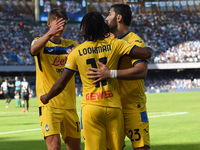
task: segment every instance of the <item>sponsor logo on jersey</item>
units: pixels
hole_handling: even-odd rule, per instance
[[[61,76],[64,69],[65,68],[56,68],[57,75],[60,76]]]
[[[50,52],[54,51],[54,49],[49,49],[48,52]]]
[[[57,66],[64,66],[67,60],[67,57],[64,58],[66,59],[61,59],[58,55],[54,60],[52,64],[50,65]]]
[[[114,94],[113,93],[111,90],[107,90],[107,91],[98,92],[94,93],[86,93],[86,100],[97,100],[105,98],[107,98],[105,99],[113,97]]]

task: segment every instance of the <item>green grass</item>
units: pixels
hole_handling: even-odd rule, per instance
[[[163,93],[147,94],[147,108],[149,117],[150,125],[150,132],[151,150],[199,150],[200,148],[200,92],[186,92],[184,93]],[[36,99],[30,99],[30,104],[29,113],[22,113],[22,108],[15,108],[16,101],[12,100],[9,108],[5,108],[5,100],[0,100],[0,150],[26,150],[24,149],[33,150],[47,150],[46,145],[42,133],[40,129],[38,112],[37,101]],[[126,146],[123,150],[132,150],[131,144],[127,138],[126,140]],[[77,111],[80,113],[81,108],[80,107],[81,97],[77,97]],[[66,149],[65,145],[62,141],[62,150]],[[84,149],[84,144],[82,139],[82,149]],[[23,131],[25,130],[29,130],[36,129],[32,131]],[[12,133],[12,131],[20,131],[18,132]]]

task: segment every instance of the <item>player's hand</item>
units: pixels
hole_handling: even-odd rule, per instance
[[[50,101],[46,99],[47,94],[43,95],[40,97],[40,99],[43,104],[46,104]]]
[[[98,61],[98,64],[102,67],[101,69],[93,68],[87,68],[91,71],[94,71],[92,72],[87,72],[87,74],[88,76],[89,74],[88,79],[97,79],[91,83],[94,84],[95,84],[100,81],[104,80],[108,78],[110,78],[110,70],[107,66],[102,63]]]
[[[56,16],[56,20],[55,25],[54,23],[51,29],[50,28],[50,33],[53,35],[57,34],[58,32],[62,32],[64,28],[65,23],[66,25],[66,20],[65,20],[62,18],[58,19]]]
[[[2,94],[2,91],[0,91],[0,94]]]

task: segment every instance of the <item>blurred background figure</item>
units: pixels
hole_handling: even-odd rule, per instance
[[[8,79],[9,80],[7,76],[5,79],[5,80],[1,85],[1,89],[0,94],[4,93],[2,94],[4,94],[4,98],[6,99],[6,108],[9,108],[9,104],[11,100],[11,95],[9,86],[10,87],[14,87],[14,84],[12,84],[8,83]]]
[[[17,103],[16,107],[21,107],[20,94],[20,87],[21,81],[20,81],[18,76],[16,76],[15,79],[15,96]]]
[[[26,112],[28,112],[29,104],[29,95],[31,92],[30,85],[28,81],[27,83],[27,77],[25,76],[24,75],[23,80],[21,83],[21,94],[22,104],[23,110],[22,111],[24,114],[25,110],[25,100],[26,102]]]

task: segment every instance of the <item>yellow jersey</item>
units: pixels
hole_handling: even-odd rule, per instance
[[[38,54],[34,56],[35,60],[36,68],[36,90],[38,105],[39,107],[44,105],[40,100],[40,96],[45,94],[49,92],[54,83],[59,79],[64,69],[67,58],[66,55],[66,51],[69,49],[73,49],[71,48],[75,47],[79,45],[74,41],[66,39],[61,38],[59,43],[55,43],[54,41],[50,40],[48,41],[44,47]],[[76,109],[76,104],[75,83],[75,78],[74,75],[63,91],[58,95],[50,100],[48,104],[45,104],[51,107],[62,109]],[[35,38],[32,43],[33,46],[34,42],[38,40],[40,38]]]
[[[124,112],[137,111],[138,111],[138,107],[141,112],[142,112],[146,110],[146,101],[145,88],[143,83],[143,79],[138,79],[140,80],[119,80],[122,107]],[[125,69],[133,67],[138,63],[140,62],[144,62],[148,63],[148,60],[132,59],[133,58],[126,56],[122,56],[119,63],[119,69]],[[126,33],[126,34],[119,38],[125,40],[134,45],[136,45],[142,47],[146,47],[146,46],[143,40],[136,34],[130,31]]]
[[[92,83],[95,79],[88,79],[88,75],[85,73],[89,72],[88,68],[91,67],[96,68],[100,68],[100,66],[96,63],[99,61],[105,64],[111,69],[113,70],[117,70],[118,64],[118,62],[121,56],[126,55],[130,55],[131,51],[133,50],[135,46],[123,40],[121,40],[114,38],[106,38],[103,40],[97,40],[96,42],[92,41],[86,41],[77,47],[72,51],[68,57],[67,64],[66,62],[65,69],[66,69],[70,71],[76,71],[77,68],[79,71],[83,86],[83,98],[81,104],[81,108],[85,105],[95,105],[109,107],[113,107],[122,108],[121,105],[119,91],[119,87],[117,79],[113,79],[113,78],[102,81],[96,84],[92,84]]]

